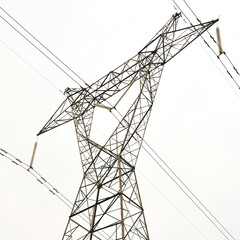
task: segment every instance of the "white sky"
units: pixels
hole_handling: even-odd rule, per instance
[[[216,66],[216,60],[201,41],[197,41],[166,65],[150,120],[145,139],[213,213],[236,239],[240,239],[240,162],[240,93],[229,78],[225,79]],[[0,5],[84,79],[88,83],[95,81],[139,51],[147,42],[167,21],[175,11],[168,0],[161,1],[151,0],[112,1],[108,0],[97,1],[57,0],[0,0]],[[29,162],[37,133],[43,126],[64,99],[61,94],[8,48],[6,44],[60,89],[77,86],[73,82],[0,19],[0,87],[1,91],[0,98],[1,121],[0,128],[0,147],[13,154],[25,162]],[[0,157],[0,239],[48,240],[61,239],[70,210],[27,173],[4,158]],[[204,239],[203,234],[208,239],[224,239],[154,163],[143,150],[138,163],[138,180],[151,239]],[[73,124],[69,124],[40,136],[34,166],[41,173],[59,190],[73,201],[77,192],[82,177],[82,173]],[[223,47],[236,66],[240,71],[240,32],[238,16],[240,7],[238,1],[189,1],[187,1],[203,22],[214,19],[221,15],[219,25],[221,32]],[[178,211],[142,176],[140,172],[147,176],[168,199],[177,207]],[[178,212],[180,211],[190,220],[192,225]],[[178,1],[179,5],[184,9],[184,1]],[[215,37],[215,25],[210,31]]]

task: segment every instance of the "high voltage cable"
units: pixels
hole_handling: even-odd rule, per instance
[[[0,155],[1,155],[9,160],[16,165],[26,170],[42,185],[45,187],[54,195],[66,205],[70,208],[72,208],[73,204],[62,194],[51,184],[40,174],[35,170],[33,168],[29,168],[29,166],[25,163],[8,152],[1,148],[0,149]],[[170,178],[188,197],[199,209],[217,228],[227,239],[229,239],[214,223],[202,210],[197,204],[187,193],[173,178],[159,163],[145,147],[143,145],[143,148],[147,153]],[[206,238],[206,236],[187,218],[186,217],[172,202],[163,195],[160,191],[145,175],[141,173],[150,183],[152,185],[156,188],[173,207],[178,210],[178,211],[187,221],[191,223],[191,224],[202,236]],[[192,192],[179,178],[159,156],[150,146],[146,141],[144,141],[147,146],[152,150],[164,164],[177,178],[199,202],[200,202],[197,198]],[[205,207],[201,202],[201,205]],[[212,215],[209,211],[208,212]]]
[[[199,199],[186,185],[176,174],[166,163],[151,147],[144,139],[143,141],[151,150],[158,158],[167,168],[176,178],[189,192],[200,204],[207,212],[224,230],[231,238],[235,240],[233,236],[219,221],[206,207]],[[229,238],[222,231],[199,207],[196,203],[182,188],[167,172],[159,163],[154,157],[149,154],[154,160],[164,171],[178,186],[186,195],[201,211],[214,225],[228,240]],[[239,89],[240,89],[239,85],[230,73],[225,65],[219,57],[212,48],[206,41],[202,35],[201,36],[201,37],[205,43],[212,51],[221,63],[229,75],[233,80]],[[176,2],[175,0],[172,0],[177,7],[184,15],[191,25],[193,26],[192,22],[189,19]],[[227,54],[223,51],[223,52],[234,69],[238,75],[240,75],[238,71],[235,67],[230,59]],[[183,0],[187,6],[194,15],[201,25],[201,22],[190,6],[189,6],[185,0]],[[209,32],[207,29],[208,33],[216,45],[217,44],[219,48],[220,46]]]
[[[151,150],[158,158],[176,178],[189,192],[200,204],[207,212],[224,230],[231,238],[235,240],[233,236],[219,221],[206,207],[197,197],[186,185],[176,174],[166,163],[151,147],[145,140],[143,140]],[[164,171],[179,187],[187,196],[202,212],[214,225],[227,239],[229,239],[215,223],[202,211],[196,203],[182,188],[167,172],[156,160],[154,157],[152,157],[154,160]],[[229,75],[233,80],[239,89],[240,89],[239,85],[230,73],[225,65],[219,57],[212,48],[207,42],[201,34],[201,37],[205,43],[212,51],[221,63]],[[192,22],[189,19],[176,2],[175,0],[172,0],[177,7],[183,14],[192,26],[193,26]],[[223,52],[224,54],[238,75],[240,75],[238,71],[235,67],[230,59],[224,51]],[[201,25],[201,22],[190,6],[189,6],[185,0],[183,0],[184,2],[199,22]],[[217,46],[221,48],[221,47],[216,41],[212,35],[210,34],[208,30],[207,31],[209,35]]]
[[[79,75],[68,66],[48,48],[42,43],[22,25],[5,10],[1,7],[0,8],[4,13],[5,13],[16,23],[24,30],[35,40],[45,49],[50,53],[60,62],[70,71],[78,78],[84,83],[87,84]],[[79,86],[79,83],[78,84]]]
[[[13,155],[9,153],[5,150],[1,148],[0,149],[0,155],[6,158],[16,165],[24,169],[29,173],[42,185],[46,188],[54,195],[66,205],[70,208],[72,208],[73,204],[70,200],[69,200],[62,194],[49,182],[39,173],[34,169],[29,167],[26,163],[17,158]]]
[[[32,175],[37,181],[47,189],[55,196],[67,206],[72,209],[73,204],[51,184],[39,173],[34,169],[29,167],[26,163],[21,160],[5,150],[1,148],[0,149],[0,154],[3,158],[4,157],[10,161],[17,166],[18,166],[22,168]],[[160,193],[168,203],[177,210],[181,216],[185,218],[187,222],[189,222],[204,238],[208,240],[208,238],[190,221],[172,202],[159,190],[157,186],[152,183],[151,180],[138,169],[139,173]],[[86,219],[82,218],[85,222],[86,222]]]
[[[159,167],[164,171],[167,175],[177,186],[190,200],[202,213],[214,226],[220,233],[224,235],[224,237],[230,240],[224,232],[217,225],[213,220],[215,220],[231,237],[235,240],[235,239],[219,221],[210,211],[199,199],[190,189],[178,176],[167,164],[157,153],[143,138],[143,143],[145,143],[147,146],[157,157],[165,166],[170,172],[170,174],[149,151],[143,144],[142,146],[142,147],[145,151],[154,161],[157,165]],[[150,183],[152,185],[163,195],[166,200],[170,202],[170,204],[174,206],[183,217],[193,225],[193,226],[202,236],[206,238],[204,234],[184,215],[181,212],[173,203],[168,200],[152,182],[148,179],[147,179]],[[118,117],[111,111],[112,115],[119,121]],[[116,112],[122,117],[121,113],[115,108]],[[99,131],[106,137],[103,132],[99,130],[97,126],[95,126],[98,131]],[[210,218],[205,212],[206,211],[213,219]],[[141,173],[146,179],[147,177]],[[109,102],[107,103],[111,106]],[[142,137],[138,135],[138,137],[140,137],[141,138]],[[175,177],[176,179],[173,178]]]
[[[48,181],[39,173],[34,169],[29,167],[25,162],[21,161],[21,160],[5,150],[1,148],[0,149],[0,156],[4,157],[9,160],[14,164],[22,168],[32,175],[39,183],[49,190],[49,192],[55,196],[60,200],[67,206],[71,209],[73,208],[73,203],[61,193]],[[79,217],[86,222],[88,222],[88,218],[84,213],[84,217],[82,216],[77,216]],[[103,233],[107,234],[104,230]],[[102,236],[104,235],[102,234],[101,234]]]
[[[220,48],[223,52],[230,63],[235,71],[236,71],[237,74],[240,75],[237,69],[233,64],[233,63],[226,53],[214,38],[207,29],[207,32],[211,38],[218,47],[220,47]],[[201,22],[196,14],[193,10],[185,0],[183,0],[186,5],[190,10],[199,22],[200,24]]]
[[[5,10],[1,7],[0,8],[7,16],[8,16],[19,26],[26,32],[36,41],[46,50],[53,56],[71,72],[80,80],[85,84],[89,86],[81,77],[68,66],[59,58],[43,44],[25,28]],[[63,72],[76,83],[81,87],[81,85],[71,76],[55,62],[49,57],[41,50],[26,37],[19,31],[9,22],[2,16],[0,16],[4,21],[16,31],[32,45],[39,51],[49,60]],[[202,35],[201,37],[206,45],[210,48],[214,55],[218,58],[220,62],[239,89],[240,89],[240,86],[235,79],[230,73],[225,65],[216,53],[203,37]],[[182,10],[175,0],[171,0],[184,15],[191,25],[192,25],[191,21],[190,20]],[[230,59],[227,54],[223,51],[224,54],[238,75],[240,75],[236,67],[235,67]],[[185,0],[183,0],[184,2],[200,23],[202,23],[201,22],[195,13]],[[211,34],[207,31],[210,37],[211,37],[215,44],[219,45]]]
[[[11,51],[20,59],[33,70],[44,79],[56,89],[62,94],[64,94],[62,90],[61,90],[46,77],[32,65],[21,56],[12,48],[0,39],[0,42],[7,48]]]
[[[8,16],[19,26],[27,33],[36,41],[46,50],[53,56],[71,72],[80,80],[86,85],[89,86],[81,77],[68,66],[59,58],[43,44],[25,28],[5,10],[1,7],[0,8],[7,16]],[[56,66],[71,79],[81,87],[81,85],[71,76],[54,61],[49,57],[33,43],[18,30],[8,21],[2,16],[0,16],[4,21],[16,31],[33,46],[40,52],[49,60]],[[232,79],[240,90],[240,86],[235,79],[231,74],[228,69],[216,53],[203,37],[202,35],[201,37],[205,43],[210,49],[220,62],[225,69],[228,74]],[[177,1],[173,0],[172,1],[183,14],[189,22],[192,26],[193,25],[192,23],[176,2]],[[224,51],[223,52],[224,54],[238,75],[240,75],[238,71],[235,67],[230,59]],[[194,15],[199,22],[201,23],[197,16],[190,7],[185,0],[184,1],[185,3],[190,10]],[[216,45],[220,46],[219,45],[209,32],[210,31],[207,31],[210,36]]]
[[[39,183],[49,190],[49,192],[53,194],[55,196],[67,206],[72,209],[73,204],[62,194],[39,173],[34,169],[29,167],[26,163],[21,160],[5,150],[1,148],[0,149],[0,155],[4,157],[10,161],[17,166],[21,167],[22,168],[32,175]],[[179,213],[181,215],[186,219],[186,221],[190,223],[204,238],[208,240],[208,238],[191,222],[175,205],[159,190],[157,186],[152,183],[151,180],[138,169],[139,173],[159,192],[170,205],[176,209]],[[84,218],[82,219],[86,221]]]
[[[81,87],[81,85],[69,74],[60,66],[37,46],[15,27],[5,18],[1,15],[0,17],[12,28],[19,34],[28,42],[42,54],[51,62],[65,74],[72,80]],[[9,14],[1,7],[0,8],[4,13],[5,13],[19,26],[26,32],[36,41],[46,50],[68,69],[71,72],[81,80],[84,84],[88,85],[84,80],[72,70],[61,60],[51,51],[44,45],[25,28]]]
[[[185,216],[173,203],[173,202],[170,201],[159,189],[152,181],[137,168],[136,168],[139,173],[152,185],[165,200],[174,208],[175,208],[176,211],[184,218],[185,218],[186,221],[194,227],[192,228],[196,228],[194,229],[199,232],[206,240],[208,240],[208,238],[194,225],[192,221]]]
[[[210,211],[199,199],[189,188],[166,163],[147,143],[146,141],[143,142],[155,153],[158,158],[167,168],[176,178],[181,184],[181,185],[177,182],[159,162],[154,158],[144,146],[143,147],[148,154],[155,162],[170,178],[180,189],[193,203],[218,230],[222,233],[225,238],[229,240],[229,238],[205,212],[206,211],[228,234],[232,239],[236,240],[232,235],[220,222]],[[187,192],[187,191],[190,193],[189,195]],[[194,200],[195,198],[197,201],[197,202]],[[191,193],[192,197],[190,195]],[[202,206],[203,208],[203,209],[201,208]],[[186,190],[183,189],[185,188]]]
[[[234,91],[238,98],[240,98],[239,94],[233,86],[229,81],[222,71],[211,56],[209,54],[206,50],[203,45],[201,45],[210,59],[211,59],[214,64],[223,77],[227,82],[232,89]],[[206,44],[208,46],[213,53],[218,59],[223,67],[227,72],[231,79],[232,79],[232,76],[223,63],[220,59],[220,58],[215,52],[209,45],[205,39],[204,39],[202,35],[200,36],[202,37],[204,44]],[[236,71],[237,74],[240,75],[238,71],[233,64],[231,60],[228,56],[225,51],[223,51],[224,55],[225,55],[235,71]],[[219,45],[214,38],[207,29],[206,33],[207,32],[215,44],[217,44],[218,47],[220,47]],[[173,8],[177,11],[182,9],[179,8],[179,9],[174,5],[174,1],[173,0],[169,0],[170,4],[172,4]],[[198,18],[195,13],[193,13],[198,21],[201,23],[201,22]],[[238,88],[239,90],[239,86],[236,82],[235,79],[233,79],[235,84],[236,84]],[[187,23],[185,19],[183,17],[184,22]],[[186,5],[190,8],[189,5],[188,6],[185,0]],[[200,40],[199,42],[201,43]],[[192,9],[191,10],[192,12]]]
[[[220,232],[226,239],[230,240],[229,238],[222,230],[223,229],[228,233],[231,238],[235,240],[235,239],[229,232],[220,222],[208,209],[199,199],[187,186],[167,164],[153,149],[143,138],[143,141],[157,157],[166,167],[170,172],[170,173],[162,166],[146,148],[147,147],[142,146],[143,148],[146,152],[154,161],[167,175],[191,201],[204,215]],[[118,117],[112,113],[115,118],[119,121]],[[221,229],[220,229],[218,225],[214,222],[216,222],[223,228]],[[213,219],[210,218],[205,212],[206,211]],[[174,179],[174,177],[170,174],[174,175],[176,179]],[[115,109],[118,113],[118,114],[122,115],[121,114]],[[179,181],[181,184],[177,183]]]

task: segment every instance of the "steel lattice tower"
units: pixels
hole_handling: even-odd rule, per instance
[[[75,89],[71,88],[66,89],[66,99],[42,129],[38,135],[53,129],[74,119],[74,122],[83,170],[83,178],[62,240],[150,240],[148,232],[135,172],[135,167],[160,80],[164,66],[168,62],[216,22],[216,20],[179,29],[177,27],[180,14],[176,13],[148,43],[144,48],[133,57],[94,83],[84,88]],[[133,87],[135,96],[129,108],[120,115],[121,119],[105,144],[101,145],[91,139],[91,129],[95,107],[102,107],[113,112],[117,109],[119,103],[122,99]]]

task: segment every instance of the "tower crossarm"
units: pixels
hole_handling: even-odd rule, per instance
[[[73,116],[72,109],[76,105],[82,105],[83,106],[80,113],[82,116],[97,105],[107,103],[108,99],[120,92],[127,90],[131,85],[139,79],[139,72],[146,72],[151,70],[153,72],[160,67],[163,66],[173,58],[209,28],[219,20],[214,20],[207,22],[182,28],[178,28],[177,25],[180,15],[179,13],[175,13],[172,17],[156,35],[150,40],[146,46],[133,57],[112,71],[111,71],[99,80],[85,88],[73,89],[66,89],[67,97],[53,115],[44,126],[38,134],[39,135],[44,133],[73,120],[79,116]],[[70,97],[72,101],[68,101]]]

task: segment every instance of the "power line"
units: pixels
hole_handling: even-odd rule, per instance
[[[207,32],[211,38],[214,42],[222,51],[225,55],[228,60],[232,66],[234,70],[235,70],[238,75],[240,75],[237,69],[233,64],[233,63],[226,53],[215,39],[210,33],[207,29]],[[194,11],[193,10],[188,3],[184,0],[183,0],[186,5],[190,10],[199,22],[201,23],[201,22]]]
[[[138,167],[136,167],[137,171],[152,185],[171,206],[184,218],[185,218],[187,222],[191,225],[207,240],[209,239],[194,225],[192,221],[185,216],[176,206],[176,205],[167,198],[153,182],[142,172],[140,170]],[[93,125],[99,132],[102,135],[106,138],[108,137],[94,124]],[[150,154],[149,153],[145,147],[143,145],[143,148],[148,155],[152,158],[153,156]],[[156,154],[155,152],[145,140],[143,140],[148,147]],[[119,111],[118,113],[120,114]]]
[[[190,200],[214,226],[226,239],[230,240],[228,236],[224,233],[214,221],[216,221],[231,237],[235,240],[235,239],[229,232],[220,222],[210,211],[199,199],[190,189],[180,178],[167,164],[152,147],[148,144],[146,140],[143,139],[143,141],[150,150],[150,151],[147,148],[143,145],[142,147],[147,154],[152,158],[157,165],[157,166],[161,168],[165,173]],[[202,233],[175,205],[167,198],[161,192],[143,173],[141,173],[150,183],[152,185],[159,191],[170,204],[174,206],[177,210],[187,221],[191,223],[194,227],[202,236],[206,238]],[[149,151],[153,152],[156,156],[163,164],[168,170],[165,169],[154,156]],[[106,137],[102,131],[96,126],[93,124],[96,129],[103,135]],[[110,111],[115,118],[119,121],[118,117],[111,111]],[[122,117],[121,113],[115,108],[116,112]],[[208,216],[205,212],[206,211],[211,217]],[[112,104],[107,101],[110,106]],[[140,137],[139,134],[138,137]],[[138,171],[140,171],[139,168]],[[210,218],[212,217],[213,219]]]
[[[238,88],[239,89],[240,89],[240,85],[238,84],[236,80],[232,75],[226,66],[220,58],[220,57],[213,49],[204,38],[202,35],[200,36],[204,42],[210,49],[216,57],[217,57],[221,64],[223,66],[227,73],[234,82]],[[177,1],[173,0],[172,1],[175,5],[181,12],[191,25],[193,26],[192,22],[190,20],[181,8],[176,2]],[[231,65],[238,75],[240,75],[238,71],[235,67],[230,59],[223,50],[224,56],[225,54],[227,58]],[[202,23],[198,18],[197,16],[186,2],[187,1],[184,1],[187,6],[194,15],[201,25]],[[214,38],[209,32],[210,31],[207,31],[211,38],[218,47],[221,47]]]
[[[210,211],[199,199],[190,189],[178,176],[167,164],[156,152],[143,138],[143,144],[144,142],[147,146],[157,157],[164,165],[168,170],[168,171],[160,164],[158,160],[145,148],[147,147],[142,146],[143,148],[146,152],[154,161],[157,165],[159,167],[164,171],[167,175],[179,188],[190,200],[204,215],[215,227],[226,239],[230,240],[228,236],[223,232],[223,230],[234,240],[236,240],[233,236],[220,222]],[[111,112],[115,118],[119,121],[118,117],[111,111]],[[121,113],[115,108],[116,112],[122,117]],[[217,225],[218,223],[221,227],[221,228]],[[109,102],[107,103],[111,105]],[[140,137],[139,134],[138,137]],[[205,213],[207,212],[208,214]]]
[[[208,33],[210,37],[213,41],[218,47],[221,51],[226,57],[229,62],[237,74],[238,75],[240,76],[240,75],[237,69],[233,64],[233,63],[230,58],[229,58],[227,54],[222,48],[222,46],[220,46],[220,45],[211,34],[207,29],[207,33]],[[200,24],[201,22],[194,11],[193,10],[185,0],[183,0],[186,5],[190,10],[199,22]],[[220,59],[220,55],[217,55],[214,51],[215,57],[216,55],[218,59],[219,59],[223,66],[225,66]],[[235,81],[235,80],[231,75],[227,69],[226,67],[226,69],[231,78]],[[235,82],[239,88],[240,88],[240,86]]]
[[[78,78],[84,83],[87,84],[80,76],[67,65],[48,48],[42,43],[32,34],[22,25],[5,10],[1,7],[0,8],[0,9],[6,14],[16,23],[24,30],[35,40],[45,49],[50,53],[60,62],[70,71]]]
[[[168,199],[159,189],[152,181],[137,168],[136,168],[139,173],[151,184],[164,199],[179,213],[189,224],[193,226],[193,228],[195,228],[197,232],[198,232],[207,240],[209,239],[194,225],[192,221],[185,216],[173,203],[173,202]]]
[[[205,52],[211,60],[212,62],[221,74],[226,81],[230,87],[234,92],[239,99],[240,99],[240,97],[239,93],[236,89],[230,82],[229,80],[217,64],[209,53],[203,45],[202,42],[199,41],[199,42],[201,45],[201,46]]]
[[[35,44],[30,40],[22,33],[15,27],[5,18],[2,16],[0,16],[7,24],[19,34],[36,49],[51,62],[58,68],[73,81],[81,87],[81,85],[57,63],[52,59],[45,53]],[[19,26],[26,32],[46,50],[53,56],[62,64],[80,80],[85,84],[88,85],[82,78],[78,75],[60,59],[51,51],[35,37],[25,28],[16,20],[8,13],[1,7],[0,8],[0,9],[8,16]]]
[[[64,94],[62,90],[61,90],[47,78],[39,71],[28,62],[19,54],[12,48],[4,42],[1,39],[0,41],[1,43],[12,52],[27,65],[39,75],[50,84],[62,94]]]
[[[229,235],[232,239],[236,240],[233,236],[220,222],[210,211],[199,199],[190,189],[178,176],[167,164],[154,150],[145,140],[144,142],[151,150],[164,165],[170,172],[170,175],[168,172],[149,152],[143,145],[143,147],[145,150],[154,161],[170,178],[180,189],[193,203],[207,218],[224,236],[226,238],[229,240],[229,238],[217,225],[202,209],[201,207],[220,225]],[[181,183],[179,184],[171,175],[171,174]],[[187,192],[187,191],[190,193],[189,195]],[[192,196],[192,197],[190,196],[191,194]],[[197,201],[197,202],[195,201],[196,199]],[[186,190],[183,189],[185,188]]]
[[[34,169],[29,167],[26,163],[17,158],[13,155],[5,150],[1,148],[0,149],[0,156],[4,157],[10,161],[17,166],[18,166],[25,170],[29,173],[36,179],[38,183],[42,185],[47,189],[49,190],[49,192],[55,196],[61,201],[68,207],[71,209],[73,208],[73,203],[56,189],[55,187]],[[83,216],[77,216],[79,217],[84,221],[88,223],[88,218],[84,213]],[[105,231],[101,231],[105,234],[109,237],[110,237]],[[102,232],[101,235],[103,236]]]
[[[48,181],[39,173],[34,169],[29,167],[26,163],[20,160],[20,159],[9,153],[5,150],[1,148],[0,149],[0,155],[4,157],[9,160],[17,166],[21,167],[22,168],[32,175],[38,182],[46,188],[54,195],[66,205],[70,208],[72,208],[73,204],[70,200],[69,200],[62,194]]]

